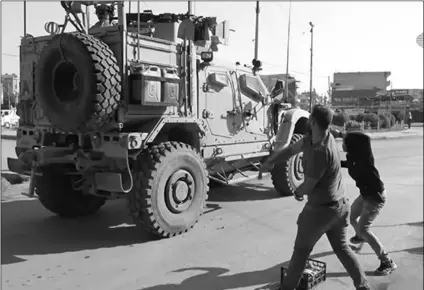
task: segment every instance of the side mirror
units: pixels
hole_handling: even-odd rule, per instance
[[[230,31],[229,21],[225,20],[227,21],[220,22],[216,27],[215,32],[215,37],[216,35],[219,39],[220,44],[227,45],[228,47],[229,43],[229,39]]]
[[[240,87],[243,93],[247,95],[250,98],[257,102],[264,102],[268,93],[265,87],[259,77],[243,74],[239,77],[239,79]]]

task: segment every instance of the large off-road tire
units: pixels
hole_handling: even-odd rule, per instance
[[[134,163],[132,167],[134,187],[128,195],[128,201],[131,214],[136,225],[148,231],[161,238],[166,238],[181,234],[192,228],[197,222],[203,211],[209,188],[206,165],[195,149],[185,143],[177,142],[165,142],[158,145],[151,145],[142,153]]]
[[[282,196],[289,196],[294,194],[296,189],[303,183],[304,179],[303,169],[302,162],[303,153],[302,152],[282,162],[275,165],[271,172],[271,176],[274,187]],[[298,134],[294,134],[291,140],[290,144],[293,144],[302,139],[305,135]]]
[[[42,51],[36,70],[36,97],[46,115],[54,126],[63,131],[90,131],[99,129],[112,119],[119,104],[121,89],[121,78],[117,61],[111,49],[104,43],[95,37],[77,32],[55,36]]]
[[[38,196],[41,203],[48,210],[62,217],[71,218],[90,215],[98,211],[105,203],[105,199],[95,196],[84,194],[80,191],[74,190],[72,186],[73,176],[69,175],[65,175],[67,169],[65,167],[57,165],[44,166],[41,170],[42,176],[36,176],[35,181],[35,192]]]

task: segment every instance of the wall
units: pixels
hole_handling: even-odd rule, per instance
[[[390,83],[387,79],[391,73],[389,72],[348,72],[346,73],[334,73],[332,86],[334,90],[357,90],[370,89],[377,88],[381,90],[386,90]]]

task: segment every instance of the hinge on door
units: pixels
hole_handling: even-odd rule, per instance
[[[209,91],[209,87],[207,83],[203,83],[202,89],[204,93],[205,91],[205,93]]]
[[[213,119],[214,117],[214,113],[211,111],[204,109],[202,113],[202,117],[205,119]]]

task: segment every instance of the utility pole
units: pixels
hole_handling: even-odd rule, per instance
[[[255,42],[254,59],[257,60],[258,60],[258,53],[259,35],[259,16],[260,12],[259,1],[256,1],[256,19],[255,36]]]
[[[313,73],[313,32],[314,26],[312,22],[309,22],[310,27],[311,27],[310,31],[311,35],[311,39],[310,58],[310,94],[309,107],[309,111],[312,112],[312,87],[313,83],[312,79]]]
[[[288,83],[289,69],[289,57],[290,43],[290,39],[291,21],[291,6],[292,2],[290,0],[289,9],[288,27],[288,31],[287,50],[287,54],[286,67],[285,86],[285,95],[284,99],[285,99],[287,103],[288,100],[288,96],[289,92],[288,87],[289,87]]]
[[[24,16],[23,14],[24,18],[23,20],[24,26],[24,36],[22,37],[26,38],[27,32],[26,27],[27,29],[26,20],[27,20],[26,13],[26,1],[23,1],[23,12]]]
[[[330,76],[328,76],[328,102],[332,101],[331,100],[331,83]]]

